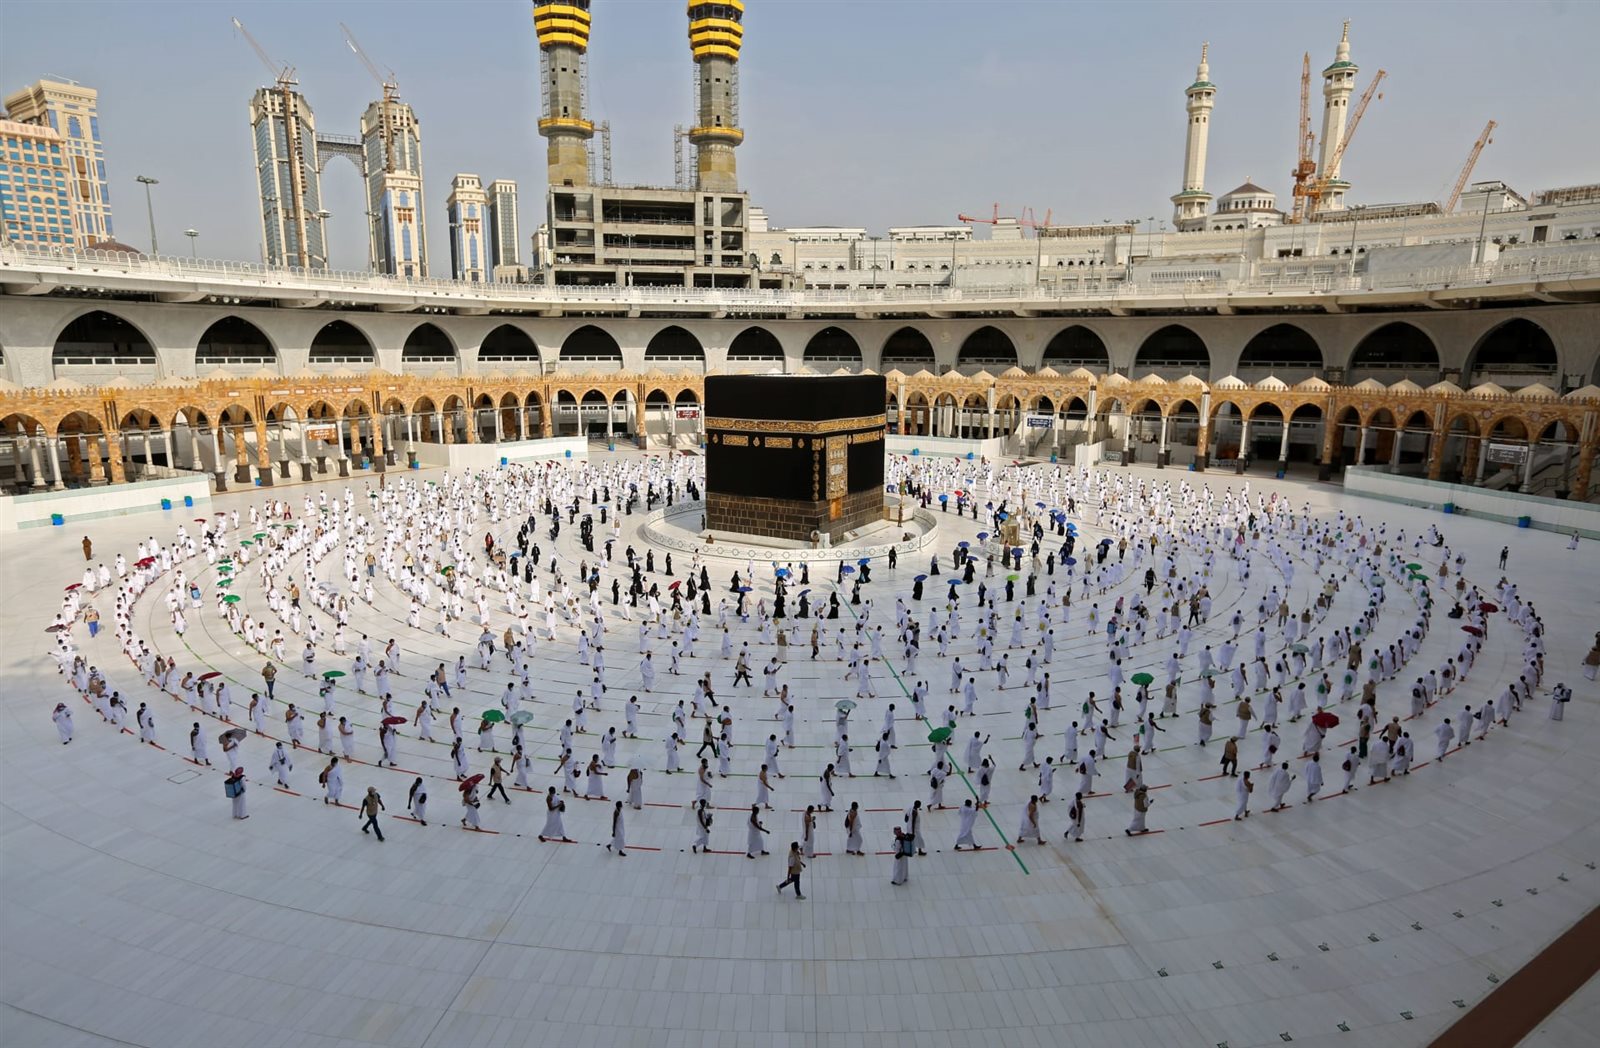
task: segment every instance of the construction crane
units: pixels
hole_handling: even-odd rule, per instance
[[[999,224],[1000,219],[998,208],[998,202],[993,204],[992,216],[987,219],[974,217],[963,214],[958,214],[958,221],[964,223],[975,223],[993,225]]]
[[[1023,216],[1019,223],[1024,228],[1034,229],[1036,233],[1042,230],[1052,228],[1053,209],[1047,208],[1045,217],[1042,223],[1036,220],[1034,210],[1030,207],[1025,207],[1023,211]]]
[[[286,217],[291,221],[296,232],[296,260],[300,269],[309,269],[311,260],[308,244],[308,217],[305,198],[306,190],[304,175],[304,131],[299,122],[296,87],[298,83],[293,66],[274,62],[240,20],[235,17],[230,20],[235,30],[243,36],[272,76],[279,96],[284,133],[290,190]]]
[[[1377,89],[1387,74],[1385,70],[1379,69],[1363,94],[1352,112],[1342,138],[1329,161],[1328,170],[1322,173],[1310,190],[1313,212],[1317,209],[1326,187],[1332,181],[1330,173],[1339,170],[1343,157],[1368,106],[1375,96],[1381,99],[1382,95],[1377,93]]]
[[[1487,123],[1471,149],[1449,196],[1442,210],[1444,214],[1452,213],[1457,204],[1467,182],[1484,147],[1492,142],[1491,136],[1498,123],[1491,118]]]
[[[1315,173],[1316,165],[1314,159],[1314,134],[1312,130],[1309,106],[1310,80],[1310,57],[1307,51],[1303,56],[1299,103],[1299,121],[1297,137],[1299,152],[1296,166],[1291,172],[1293,183],[1293,209],[1289,221],[1293,223],[1304,222],[1307,218],[1311,196],[1311,176]]]
[[[379,105],[381,126],[381,133],[385,154],[385,171],[392,174],[395,170],[396,164],[394,107],[399,103],[399,87],[396,75],[392,70],[381,72],[360,45],[347,25],[340,21],[340,27],[351,50],[361,61],[382,91],[382,98]]]

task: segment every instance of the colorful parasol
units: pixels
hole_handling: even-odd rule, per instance
[[[222,676],[221,671],[209,671],[199,676],[198,680],[203,681],[210,680]]]
[[[505,715],[500,709],[488,709],[482,715],[482,719],[492,723],[497,723],[505,720]]]
[[[474,787],[484,779],[484,775],[482,773],[473,775],[459,783],[458,788],[463,793]]]
[[[1142,686],[1152,684],[1154,679],[1153,675],[1147,672],[1139,672],[1132,675],[1130,679],[1134,684]]]
[[[340,678],[346,675],[344,671],[334,670],[328,670],[323,672],[322,677],[325,679],[335,679]]]
[[[1318,727],[1326,730],[1336,726],[1340,723],[1339,717],[1330,711],[1324,710],[1320,710],[1312,716],[1312,723]]]
[[[400,716],[391,716],[383,719],[381,723],[385,726],[394,726],[406,723],[407,718]]]
[[[946,726],[933,729],[929,734],[928,739],[930,743],[936,744],[945,742],[949,739],[953,732],[952,728]]]

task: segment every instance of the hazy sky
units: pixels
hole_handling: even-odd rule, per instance
[[[741,78],[745,143],[737,150],[742,182],[775,225],[953,224],[957,214],[1053,209],[1056,222],[1172,215],[1168,197],[1180,188],[1186,86],[1192,81],[1201,41],[1210,40],[1212,79],[1218,86],[1206,187],[1219,195],[1250,177],[1285,197],[1294,154],[1300,54],[1310,50],[1314,74],[1332,60],[1342,18],[1349,17],[1361,88],[1380,66],[1390,73],[1343,165],[1354,203],[1443,198],[1486,119],[1501,123],[1474,176],[1504,179],[1523,192],[1600,179],[1600,121],[1594,113],[1593,46],[1600,37],[1600,4],[1592,2],[1446,3],[1076,3],[1065,0],[748,0]],[[537,54],[529,3],[521,0],[199,2],[4,0],[0,4],[0,87],[8,93],[41,76],[67,77],[98,87],[118,238],[144,248],[149,238],[137,174],[156,176],[156,217],[164,251],[185,251],[184,228],[199,229],[201,254],[257,260],[261,235],[246,106],[252,91],[270,79],[228,18],[239,16],[273,57],[294,64],[322,131],[352,133],[377,88],[345,45],[337,23],[346,21],[378,64],[393,68],[422,125],[432,270],[449,275],[444,202],[453,173],[519,180],[525,235],[542,217],[544,141],[537,137]],[[671,184],[673,124],[690,122],[692,75],[683,0],[595,0],[590,59],[592,116],[612,122],[617,181]],[[335,160],[322,180],[336,268],[365,266],[361,191],[353,167]],[[1313,82],[1314,123],[1320,128],[1320,82]]]

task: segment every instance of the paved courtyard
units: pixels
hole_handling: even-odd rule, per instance
[[[768,734],[782,732],[760,670],[775,653],[755,618],[727,617],[733,648],[749,643],[755,684],[735,688],[714,613],[681,676],[666,672],[672,636],[647,641],[659,667],[650,693],[641,686],[638,622],[614,611],[604,578],[606,695],[572,748],[585,765],[637,694],[639,737],[620,739],[605,793],[618,800],[630,766],[644,770],[643,809],[626,809],[627,858],[610,853],[612,804],[567,796],[567,844],[539,842],[546,786],[560,786],[558,730],[594,677],[567,622],[539,644],[525,735],[534,789],[483,802],[481,833],[464,830],[444,718],[426,743],[411,725],[427,669],[467,656],[467,682],[439,704],[463,710],[470,771],[488,772],[491,755],[476,752],[479,712],[496,707],[512,675],[502,654],[478,670],[474,612],[441,637],[434,611],[407,625],[409,598],[380,574],[373,603],[353,599],[349,637],[397,638],[405,660],[390,684],[401,725],[396,768],[377,768],[378,698],[341,679],[335,706],[359,731],[343,803],[382,791],[384,845],[360,831],[356,811],[322,804],[314,724],[282,790],[267,765],[289,701],[315,717],[323,702],[299,665],[302,643],[268,611],[257,563],[239,565],[232,592],[290,640],[265,733],[242,742],[250,819],[231,819],[215,736],[228,726],[149,686],[112,636],[112,590],[93,598],[107,630],[72,629],[72,642],[128,701],[155,713],[159,748],[108,725],[58,671],[48,626],[85,567],[79,541],[91,535],[97,564],[206,515],[174,510],[7,536],[0,746],[0,1026],[9,1045],[403,1045],[1103,1046],[1425,1045],[1600,901],[1600,690],[1579,668],[1600,621],[1600,545],[1569,550],[1563,536],[1345,497],[1337,486],[1248,478],[1252,488],[1328,523],[1342,510],[1411,540],[1437,524],[1472,584],[1494,593],[1500,547],[1509,546],[1509,575],[1544,620],[1547,688],[1484,740],[1434,759],[1438,720],[1494,699],[1522,669],[1523,631],[1497,611],[1468,681],[1419,717],[1408,718],[1411,680],[1456,653],[1466,634],[1448,617],[1454,568],[1413,661],[1378,689],[1379,724],[1398,715],[1417,744],[1410,774],[1343,794],[1339,762],[1356,737],[1355,702],[1329,702],[1341,719],[1323,745],[1326,786],[1306,804],[1301,722],[1280,714],[1281,753],[1297,774],[1282,811],[1271,812],[1259,721],[1239,744],[1239,764],[1257,779],[1249,819],[1235,820],[1237,779],[1219,776],[1220,747],[1235,725],[1232,689],[1218,677],[1216,737],[1197,747],[1198,651],[1228,640],[1239,611],[1246,657],[1259,601],[1276,586],[1298,615],[1345,566],[1335,553],[1319,575],[1296,542],[1283,566],[1260,554],[1247,581],[1220,555],[1208,583],[1214,605],[1184,661],[1177,706],[1141,771],[1152,796],[1147,835],[1127,836],[1134,805],[1122,782],[1136,714],[1130,698],[1093,784],[1082,842],[1065,841],[1077,771],[1063,765],[1041,814],[1042,846],[1015,833],[1039,772],[1019,769],[1030,700],[1023,662],[1038,645],[1034,598],[1003,602],[1004,567],[962,586],[962,631],[941,659],[929,624],[958,542],[983,551],[986,522],[941,512],[926,549],[871,564],[869,627],[884,627],[883,658],[850,721],[854,778],[838,778],[833,812],[821,815],[800,901],[773,891],[835,745],[835,702],[859,697],[833,640],[841,627],[849,647],[861,605],[825,621],[821,658],[810,659],[811,619],[800,620],[778,677],[795,699],[795,748],[782,750],[764,858],[746,859],[746,825]],[[890,885],[894,828],[911,802],[930,800],[928,724],[911,719],[909,688],[926,679],[930,722],[951,704],[949,659],[978,667],[977,583],[996,595],[1010,686],[981,671],[976,715],[958,721],[944,803],[958,808],[978,788],[962,757],[975,728],[995,766],[991,805],[975,820],[976,851],[955,851],[958,810],[923,815],[928,855],[911,859],[909,884]],[[134,605],[133,628],[155,651],[230,681],[237,725],[264,663],[211,607],[218,569],[200,557],[182,564],[208,596],[176,635],[157,579]],[[1050,708],[1038,710],[1037,758],[1060,758],[1088,691],[1109,695],[1103,623],[1091,634],[1088,609],[1143,594],[1145,560],[1102,596],[1074,588],[1070,622],[1057,622]],[[711,853],[691,852],[701,724],[690,719],[680,775],[663,774],[672,710],[706,671],[735,722],[731,774],[713,777]],[[226,494],[209,511],[263,505],[353,487],[364,511],[369,476]],[[1414,620],[1422,589],[1391,576],[1374,639],[1386,645]],[[542,516],[534,537],[569,579],[594,560],[565,516],[553,544]],[[1581,1044],[1595,1001],[1592,984],[1536,1036],[1546,1046]],[[1153,673],[1156,712],[1175,640],[1150,631],[1123,668]],[[1246,478],[1137,468],[1109,471],[1126,482],[1206,484],[1219,498]],[[1313,638],[1360,616],[1367,591],[1345,579]],[[897,597],[922,627],[922,653],[912,673],[894,636]],[[897,704],[895,779],[872,776],[887,703]],[[521,515],[467,526],[469,548],[513,544]],[[1110,524],[1078,505],[1079,578]],[[747,560],[707,558],[713,609]],[[861,807],[866,856],[847,855],[843,815],[853,801]],[[407,790],[421,776],[431,797],[427,827],[407,817]],[[211,735],[211,768],[189,759],[190,723]],[[50,713],[59,701],[73,709],[75,737],[62,746]],[[325,614],[316,670],[352,668],[332,651]],[[317,564],[318,578],[341,590],[341,546]],[[811,570],[814,602],[834,592],[835,564]],[[1574,688],[1564,721],[1549,719],[1551,685]],[[944,570],[914,602],[911,587],[936,553]],[[770,564],[757,562],[751,600],[774,595]],[[1202,572],[1201,550],[1177,548],[1179,575]],[[615,548],[647,549],[630,514]],[[1026,619],[1026,643],[1007,647],[1016,610]],[[494,637],[514,621],[494,594]],[[638,457],[627,452],[595,459],[623,470]],[[1051,466],[1034,466],[1034,490],[1049,487]],[[1435,575],[1438,550],[1417,557]],[[427,470],[391,482],[444,478]]]

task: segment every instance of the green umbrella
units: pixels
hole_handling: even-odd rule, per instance
[[[835,703],[836,709],[843,713],[848,714],[856,708],[857,703],[849,699],[842,699]]]
[[[240,602],[242,598],[237,595],[230,594],[223,597],[224,603],[233,604]]]
[[[953,733],[953,729],[949,727],[940,727],[932,730],[928,737],[930,743],[938,744],[947,741]]]
[[[1297,643],[1291,646],[1290,650],[1297,654],[1307,654],[1309,651],[1308,645]]]
[[[346,675],[343,671],[333,670],[326,670],[322,675],[324,679],[334,679],[342,677]]]
[[[1004,581],[1010,582],[1014,582],[1019,580],[1020,576],[1014,573],[1006,576]]]
[[[1134,684],[1143,686],[1153,683],[1153,675],[1147,672],[1139,672],[1132,675],[1130,679]]]
[[[252,540],[247,539],[239,541],[242,547],[249,547],[253,545]]]
[[[489,709],[484,712],[482,716],[483,720],[491,722],[500,722],[505,720],[505,715],[500,709]]]
[[[1415,572],[1421,570],[1423,566],[1419,563],[1408,563],[1406,566],[1408,570]]]
[[[1200,676],[1206,678],[1213,678],[1217,676],[1218,672],[1214,667],[1210,667],[1200,673]]]
[[[525,725],[533,721],[534,715],[531,711],[523,710],[519,710],[509,718],[511,723],[518,726]]]
[[[254,533],[253,538],[257,540],[263,539],[267,537],[267,532],[259,532],[258,533]]]
[[[218,580],[216,584],[217,588],[225,588],[229,587],[233,584],[234,580],[227,577],[225,577]]]
[[[221,575],[230,575],[233,569],[231,563],[225,561],[218,564],[216,571]]]

